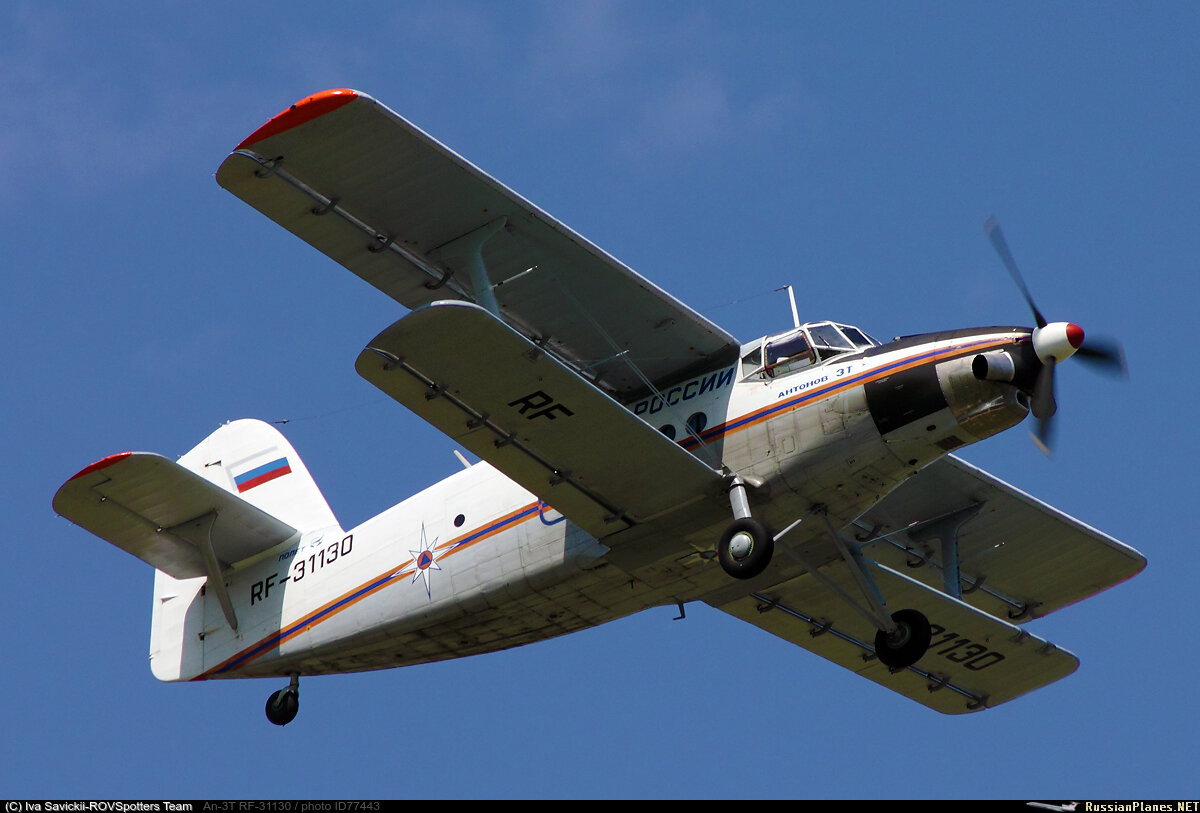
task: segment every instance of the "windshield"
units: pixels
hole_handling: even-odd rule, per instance
[[[852,351],[855,346],[832,324],[823,324],[808,328],[814,344],[822,360],[829,358],[839,354]]]
[[[826,322],[807,324],[786,333],[765,337],[752,346],[743,348],[742,365],[743,378],[755,375],[761,378],[773,378],[791,373],[836,356],[878,346],[878,342],[858,329],[850,326]]]

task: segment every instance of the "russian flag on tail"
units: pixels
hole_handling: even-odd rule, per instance
[[[286,456],[262,465],[234,477],[238,492],[242,493],[257,486],[290,473],[292,470]]]

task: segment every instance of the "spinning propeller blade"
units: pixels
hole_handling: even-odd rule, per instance
[[[1031,395],[1030,410],[1039,423],[1033,435],[1034,441],[1046,455],[1050,455],[1051,420],[1057,410],[1054,388],[1055,369],[1059,363],[1074,355],[1101,371],[1126,377],[1127,371],[1124,355],[1120,345],[1112,340],[1093,341],[1085,344],[1083,330],[1076,325],[1064,322],[1049,323],[1036,305],[1010,250],[995,216],[990,216],[984,225],[985,232],[1006,268],[1018,286],[1031,310],[1037,327],[1032,338],[1035,351],[1042,365],[1037,374]]]
[[[985,223],[984,228],[986,233],[1005,266],[1023,294],[1035,318],[1036,326],[1040,328],[1045,326],[1047,322],[1037,307],[1008,247],[997,219],[993,214]]]
[[[1108,340],[1100,340],[1084,344],[1077,352],[1078,356],[1098,371],[1127,378],[1128,372],[1123,351],[1120,345],[1114,341]]]

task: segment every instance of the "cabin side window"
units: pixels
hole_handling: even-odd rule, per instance
[[[740,377],[744,379],[751,376],[756,373],[760,372],[762,365],[762,345],[761,344],[753,350],[742,357],[741,366]]]

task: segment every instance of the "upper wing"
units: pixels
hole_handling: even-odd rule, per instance
[[[483,309],[470,303],[440,302],[410,313],[375,338],[359,357],[356,368],[362,376],[545,501],[598,539],[623,529],[625,524],[647,520],[721,490],[722,476],[660,433],[613,399]]]
[[[473,290],[468,271],[473,238],[483,239],[482,258],[501,312],[508,323],[590,376],[602,387],[624,400],[654,383],[734,359],[739,345],[733,337],[368,96],[351,90],[331,90],[306,98],[277,115],[239,145],[217,171],[218,183],[384,292],[413,309],[433,301],[458,298],[480,301],[487,293]]]
[[[963,600],[994,615],[1020,621],[1040,617],[1131,578],[1145,567],[1146,561],[1139,552],[951,455],[911,477],[855,523],[863,530],[864,554],[936,587],[943,586],[941,545],[937,520],[949,518],[952,526],[955,512],[962,511],[958,550]]]

